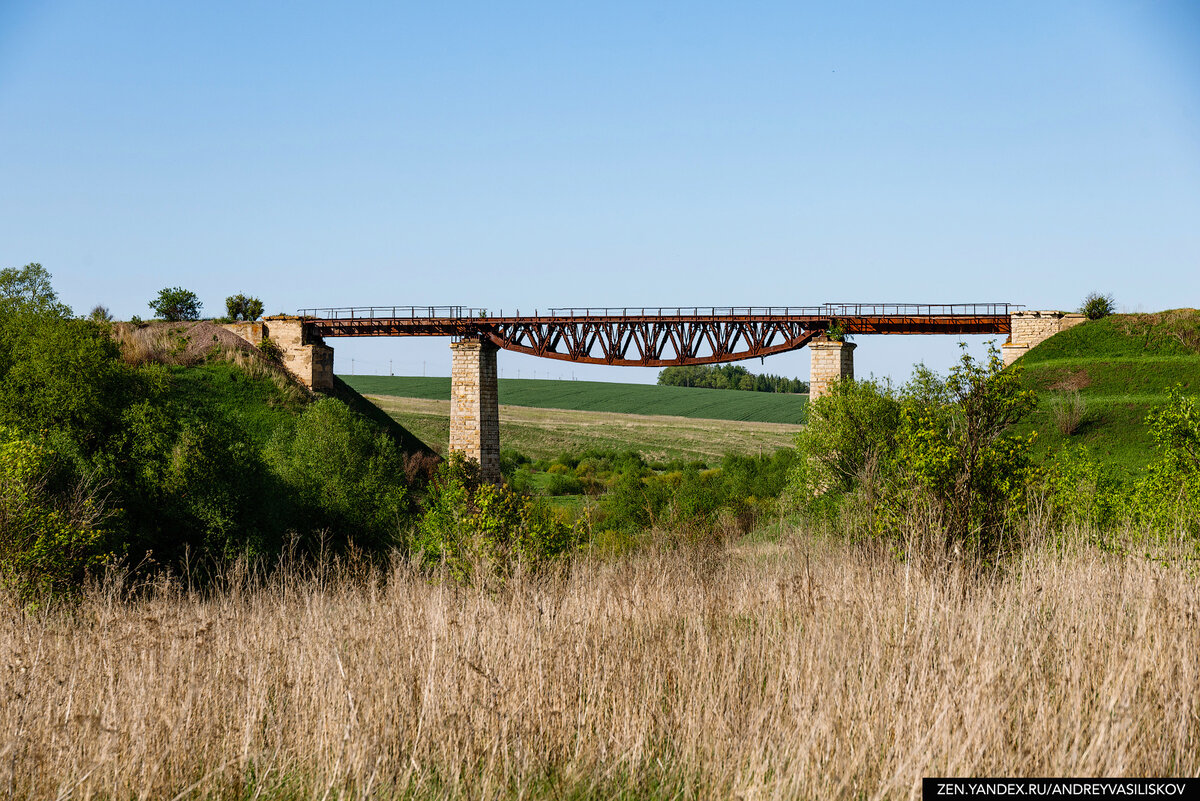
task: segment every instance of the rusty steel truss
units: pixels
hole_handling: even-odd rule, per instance
[[[720,363],[776,354],[804,347],[813,339],[831,332],[849,335],[889,334],[1009,334],[1011,313],[1022,307],[1004,303],[939,305],[899,304],[827,304],[815,307],[553,309],[522,315],[491,314],[486,310],[461,307],[366,307],[302,310],[312,333],[322,337],[437,336],[480,339],[506,350],[566,361],[610,365],[655,367]]]

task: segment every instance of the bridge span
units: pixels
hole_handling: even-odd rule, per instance
[[[837,341],[847,335],[900,334],[1009,334],[1011,314],[1024,307],[1006,303],[942,304],[830,304],[808,307],[555,308],[508,314],[455,306],[356,307],[300,310],[299,314],[320,337],[441,336],[486,341],[500,349],[573,362],[623,366],[658,367],[720,363],[767,356],[802,348],[818,337]]]
[[[810,398],[826,394],[831,381],[854,376],[852,336],[914,334],[1008,334],[1003,350],[1006,364],[1051,334],[1082,321],[1082,315],[1026,310],[1020,305],[1005,303],[932,304],[891,304],[828,303],[821,306],[557,308],[507,312],[457,306],[386,306],[303,309],[296,315],[281,315],[254,322],[233,323],[225,326],[257,346],[267,337],[281,350],[284,366],[313,391],[333,387],[333,349],[324,342],[326,338],[428,336],[451,338],[452,368],[450,448],[479,461],[485,478],[499,480],[499,432],[496,353],[501,349],[545,358],[604,365],[657,367],[721,363],[766,356],[807,347],[811,350]]]

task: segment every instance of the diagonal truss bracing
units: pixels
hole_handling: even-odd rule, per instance
[[[720,363],[776,354],[800,348],[835,325],[847,334],[1008,334],[1010,326],[1009,312],[1018,308],[1005,304],[968,304],[952,306],[861,304],[828,305],[801,309],[699,309],[630,313],[626,310],[567,310],[546,315],[493,315],[459,307],[391,307],[387,309],[321,309],[301,312],[314,334],[324,337],[369,336],[443,336],[484,339],[503,349],[565,361],[611,365],[655,367]]]

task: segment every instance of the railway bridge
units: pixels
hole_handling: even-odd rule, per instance
[[[496,353],[501,349],[545,358],[604,365],[657,367],[722,363],[776,354],[807,347],[811,350],[810,397],[824,395],[832,381],[853,376],[853,337],[868,335],[928,335],[1007,334],[1003,348],[1006,363],[1054,333],[1083,320],[1082,316],[1057,312],[1034,312],[1010,303],[924,304],[891,304],[829,303],[818,306],[791,307],[557,308],[508,312],[458,306],[388,306],[303,309],[295,315],[280,315],[253,322],[233,323],[225,326],[257,346],[267,336],[281,349],[285,366],[310,389],[321,390],[333,387],[333,349],[325,343],[326,338],[431,336],[451,338],[452,382],[450,448],[479,461],[485,478],[499,479],[499,432]]]

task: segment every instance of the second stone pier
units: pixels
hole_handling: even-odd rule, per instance
[[[830,384],[836,380],[854,377],[853,354],[856,344],[820,338],[812,340],[808,345],[811,359],[809,400],[828,394]]]
[[[496,346],[473,338],[451,343],[452,356],[449,448],[450,452],[458,452],[480,464],[482,479],[498,483],[501,479]]]

